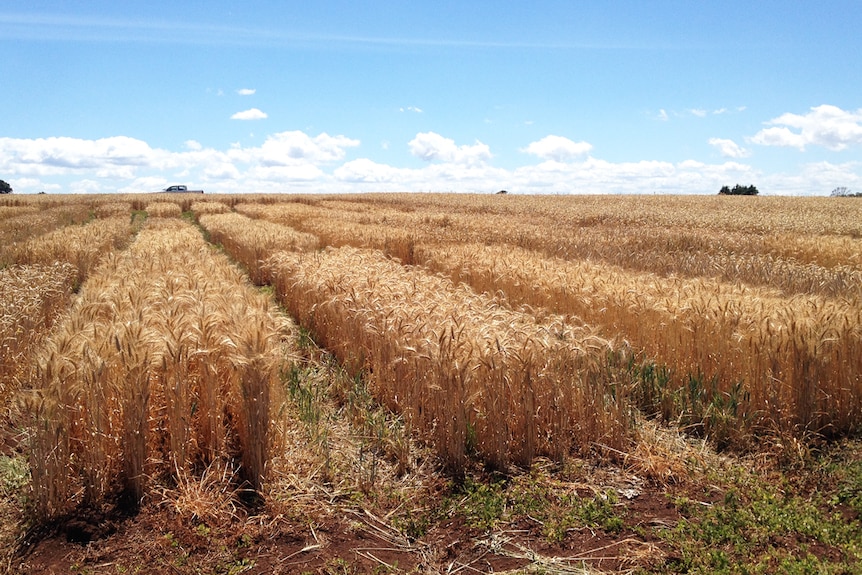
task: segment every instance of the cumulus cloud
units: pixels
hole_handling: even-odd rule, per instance
[[[537,165],[520,167],[514,170],[512,188],[537,193],[572,194],[624,194],[659,193],[716,194],[724,181],[741,181],[751,179],[752,169],[748,166],[734,162],[712,165],[695,162],[682,162],[678,163],[650,160],[634,162],[611,162],[590,157],[583,161],[563,163],[557,162],[543,162]]]
[[[248,96],[253,95],[256,93],[256,89],[243,88],[236,91],[238,92],[236,93],[242,96]]]
[[[540,140],[530,143],[527,147],[520,150],[546,160],[550,160],[558,162],[565,162],[572,161],[587,154],[592,150],[593,146],[586,141],[576,142],[564,137],[553,135],[548,135]]]
[[[53,192],[124,193],[155,191],[173,183],[186,183],[213,193],[257,193],[300,192],[333,193],[369,191],[418,191],[493,192],[504,188],[514,193],[630,193],[661,193],[714,194],[728,182],[755,182],[763,194],[778,193],[827,195],[836,185],[862,189],[862,161],[839,164],[823,162],[765,174],[740,160],[747,152],[733,141],[715,138],[708,142],[729,159],[716,164],[694,159],[677,162],[656,161],[612,162],[591,156],[591,145],[552,135],[529,144],[521,150],[532,155],[521,165],[502,168],[492,165],[490,149],[484,144],[460,145],[434,132],[419,133],[408,144],[409,152],[427,162],[410,168],[383,163],[370,157],[349,158],[361,142],[348,136],[287,131],[268,135],[261,144],[246,147],[238,143],[217,150],[190,139],[176,150],[155,149],[144,141],[122,136],[90,140],[73,138],[16,139],[0,137],[0,171],[19,193]]]
[[[8,171],[8,166],[13,166],[21,173],[33,175],[43,175],[60,173],[71,170],[103,169],[114,166],[145,166],[151,164],[156,154],[147,143],[140,140],[123,136],[92,140],[64,137],[29,139],[0,138],[0,166]]]
[[[843,150],[852,145],[862,144],[862,110],[846,111],[831,105],[821,105],[810,109],[808,113],[803,115],[786,113],[766,123],[772,127],[763,129],[751,138],[752,142],[766,146],[774,146],[793,147],[803,151],[809,145],[821,146],[834,151]]]
[[[207,148],[195,140],[185,141],[183,150],[173,151],[151,148],[146,142],[123,136],[91,140],[72,138],[21,139],[0,138],[0,173],[9,174],[8,178],[28,182],[26,187],[16,186],[16,191],[29,192],[52,188],[52,180],[65,179],[64,190],[94,190],[99,185],[101,192],[126,191],[152,191],[163,188],[167,180],[190,181],[202,186],[207,182],[225,186],[224,191],[230,191],[251,181],[277,186],[279,182],[312,181],[325,175],[321,167],[343,160],[349,149],[360,145],[360,141],[339,135],[331,136],[325,133],[314,136],[296,131],[272,134],[259,146],[245,148],[238,144],[222,150]],[[73,187],[69,181],[79,182]]]
[[[286,131],[269,136],[259,148],[238,148],[231,152],[231,156],[246,162],[255,162],[265,166],[290,166],[305,163],[326,163],[343,159],[347,148],[360,146],[359,140],[351,139],[345,136],[333,136],[323,133],[313,138],[302,131]]]
[[[267,118],[268,116],[266,113],[256,108],[251,108],[251,109],[235,113],[231,117],[231,119],[236,120],[258,120]]]
[[[747,157],[750,155],[749,151],[742,147],[732,140],[728,139],[714,138],[709,138],[708,143],[718,149],[722,156],[728,158],[742,158]]]
[[[426,161],[432,161],[437,160],[450,163],[461,164],[479,164],[489,161],[492,156],[488,146],[478,141],[473,145],[467,145],[457,146],[454,140],[444,137],[434,132],[418,133],[408,144],[411,154]]]
[[[384,183],[399,182],[411,179],[408,172],[385,164],[381,164],[365,158],[361,158],[347,162],[335,170],[333,174],[337,180],[352,183]]]

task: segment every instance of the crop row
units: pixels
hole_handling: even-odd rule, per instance
[[[690,278],[638,271],[588,260],[547,257],[542,250],[519,249],[490,234],[480,243],[440,241],[441,235],[422,234],[419,222],[414,229],[381,224],[407,218],[420,222],[411,212],[400,216],[390,208],[357,203],[355,209],[345,209],[343,203],[322,202],[320,207],[297,203],[236,206],[242,213],[295,224],[320,235],[322,244],[372,247],[449,275],[455,282],[466,282],[479,292],[504,293],[512,303],[542,306],[558,313],[574,314],[601,328],[606,336],[630,342],[636,350],[673,370],[666,389],[656,389],[641,401],[653,405],[664,401],[667,394],[687,394],[694,397],[675,398],[681,410],[707,412],[716,405],[731,412],[727,416],[739,434],[760,426],[789,430],[846,432],[862,425],[862,308],[858,305],[859,272],[845,265],[829,270],[834,292],[846,287],[843,297],[820,296],[825,268],[779,260],[770,268],[761,265],[765,258],[726,257],[724,261],[747,262],[753,276],[760,273],[763,283],[773,283],[773,272],[780,268],[793,277],[798,292],[808,283],[814,292],[788,296],[781,290],[718,281],[708,275]],[[467,215],[434,220],[438,229],[466,228]],[[719,262],[723,256],[709,254],[706,244],[700,252]],[[672,260],[675,252],[668,252],[662,258]],[[435,243],[421,241],[422,237],[439,240]],[[509,233],[517,237],[518,224]],[[692,407],[691,403],[704,403],[708,406]]]
[[[89,277],[66,317],[54,330],[37,360],[37,368],[24,398],[32,429],[31,470],[37,515],[44,518],[62,514],[78,503],[94,503],[113,496],[133,507],[147,494],[147,486],[169,476],[175,481],[220,459],[235,462],[251,489],[261,488],[269,452],[277,441],[271,406],[276,400],[276,364],[285,357],[284,339],[290,326],[248,282],[243,274],[206,244],[196,228],[177,219],[150,219],[129,249],[111,254]]]
[[[77,274],[75,267],[67,263],[55,263],[49,265],[11,266],[0,269],[0,409],[8,409],[12,395],[19,389],[26,372],[26,367],[33,349],[39,344],[68,303]]]
[[[774,290],[727,284],[708,279],[666,278],[652,274],[634,273],[606,264],[547,258],[533,251],[497,245],[416,246],[415,257],[430,268],[486,292],[502,291],[513,303],[544,307],[558,313],[575,314],[609,334],[625,339],[645,355],[674,369],[679,387],[687,383],[690,376],[713,381],[716,387],[704,391],[704,400],[735,395],[737,417],[746,425],[837,432],[847,432],[862,425],[862,309],[852,303],[818,296],[784,297]]]
[[[741,282],[778,288],[789,294],[809,293],[862,299],[862,238],[833,235],[793,235],[783,232],[757,234],[706,227],[696,228],[621,225],[612,216],[585,222],[561,208],[553,217],[545,218],[533,212],[476,214],[460,211],[458,203],[447,211],[398,211],[387,205],[377,206],[356,202],[354,210],[342,205],[351,202],[322,202],[317,206],[294,202],[273,204],[239,204],[236,209],[249,216],[279,222],[316,235],[324,245],[349,245],[381,249],[407,263],[412,263],[412,248],[415,244],[466,243],[506,244],[536,250],[549,256],[575,260],[600,260],[632,270],[689,277],[716,277],[729,282]]]
[[[627,403],[622,395],[614,397],[604,369],[606,356],[613,351],[608,341],[597,336],[589,327],[551,314],[541,319],[501,306],[499,301],[416,267],[404,267],[378,251],[344,247],[309,253],[281,250],[276,245],[264,269],[283,305],[355,374],[365,374],[378,400],[403,416],[411,428],[432,439],[443,461],[455,470],[462,468],[470,450],[490,464],[501,468],[511,463],[528,464],[536,454],[559,458],[572,451],[589,449],[594,441],[621,448],[628,433]],[[258,222],[242,221],[224,247],[241,262],[259,253]],[[212,235],[222,221],[205,215],[200,221]]]

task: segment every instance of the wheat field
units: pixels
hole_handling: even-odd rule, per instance
[[[756,450],[757,438],[772,434],[800,439],[850,436],[862,427],[862,203],[839,198],[563,197],[383,194],[354,196],[160,196],[156,202],[142,196],[17,197],[0,200],[0,271],[3,401],[28,428],[34,507],[39,518],[58,516],[74,505],[114,498],[134,505],[159,484],[181,481],[220,460],[236,468],[245,486],[264,494],[269,462],[279,448],[284,384],[280,376],[295,359],[299,330],[332,354],[354,378],[365,380],[378,403],[404,420],[409,432],[432,446],[442,468],[458,475],[471,460],[499,469],[528,465],[539,456],[561,461],[573,455],[626,453],[638,439],[638,421],[649,417],[732,448]]]

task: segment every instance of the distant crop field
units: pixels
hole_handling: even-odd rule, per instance
[[[279,403],[285,394],[279,375],[291,371],[300,331],[333,355],[351,376],[363,380],[378,403],[402,418],[409,432],[429,441],[444,467],[457,475],[471,459],[492,467],[527,466],[539,456],[558,461],[570,455],[626,453],[636,439],[639,417],[675,425],[722,448],[752,449],[765,433],[804,439],[849,435],[862,427],[862,202],[841,198],[718,197],[554,197],[390,194],[351,196],[160,196],[157,203],[138,196],[8,197],[0,205],[3,352],[17,360],[0,362],[4,399],[19,389],[21,416],[31,428],[33,502],[39,517],[58,516],[79,502],[114,497],[135,502],[166,477],[175,482],[217,460],[236,461],[246,486],[259,491],[282,443]]]

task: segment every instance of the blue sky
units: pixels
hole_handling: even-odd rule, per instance
[[[755,184],[763,194],[827,195],[838,185],[862,191],[862,82],[857,59],[862,50],[862,2],[621,1],[439,2],[274,1],[142,2],[4,0],[0,5],[0,176],[21,193],[145,192],[181,182],[213,192],[509,191],[518,193],[716,193],[722,185]]]

